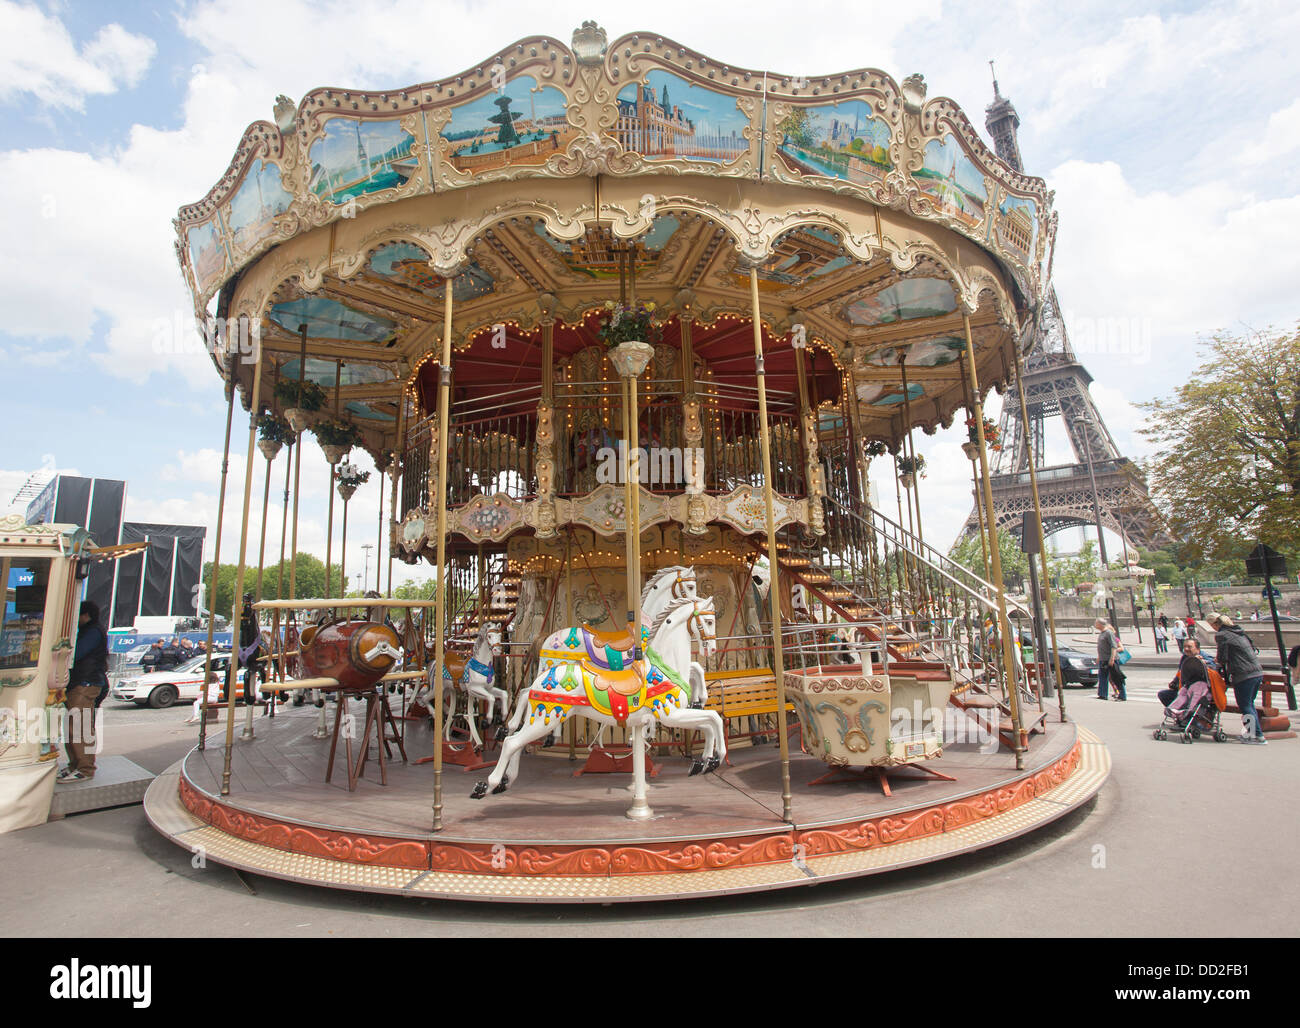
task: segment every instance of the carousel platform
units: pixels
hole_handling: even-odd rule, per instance
[[[712,775],[688,777],[689,761],[672,752],[655,757],[663,771],[650,782],[651,821],[627,820],[629,774],[575,775],[565,748],[524,755],[517,780],[505,794],[471,801],[471,786],[488,773],[447,765],[444,772],[444,831],[431,833],[432,766],[413,762],[433,751],[430,731],[409,721],[405,746],[412,763],[389,762],[385,787],[373,758],[354,792],[348,790],[346,769],[336,769],[333,784],[324,783],[330,741],[312,738],[315,710],[257,722],[257,738],[234,747],[230,795],[221,798],[222,748],[195,749],[153,782],[145,799],[146,814],[156,829],[185,849],[201,846],[213,862],[272,877],[333,888],[457,900],[566,903],[652,900],[762,891],[872,874],[971,852],[1041,828],[1090,799],[1103,785],[1111,766],[1106,748],[1085,729],[1049,718],[1046,733],[1035,737],[1023,771],[1016,771],[1009,752],[981,753],[975,744],[951,744],[931,766],[956,780],[946,782],[907,768],[890,770],[888,797],[874,777],[852,777],[814,785],[827,771],[825,763],[794,750],[791,761],[794,825],[781,821],[780,768],[774,744],[733,750],[731,765]]]

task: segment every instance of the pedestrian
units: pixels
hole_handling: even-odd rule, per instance
[[[1200,661],[1210,670],[1217,670],[1214,659],[1201,653],[1199,643],[1194,639],[1185,639],[1184,644],[1183,655],[1180,660],[1177,672],[1167,688],[1158,691],[1157,698],[1163,706],[1168,707],[1177,696],[1182,683],[1184,664],[1190,657]]]
[[[1157,624],[1155,631],[1155,635],[1156,653],[1162,653],[1167,652],[1167,643],[1169,635],[1168,631],[1164,625]]]
[[[1105,701],[1108,697],[1108,686],[1113,686],[1116,700],[1123,701],[1127,700],[1125,687],[1126,677],[1118,660],[1122,647],[1115,629],[1107,622],[1099,618],[1093,623],[1099,634],[1097,643],[1099,672],[1098,677],[1098,698]]]
[[[1187,636],[1187,627],[1180,618],[1174,618],[1174,622],[1173,627],[1169,629],[1169,634],[1173,637],[1174,643],[1178,648],[1179,653],[1183,653],[1183,643]]]
[[[1254,645],[1239,626],[1226,614],[1212,613],[1208,619],[1215,632],[1217,648],[1216,661],[1232,689],[1243,721],[1242,743],[1259,745],[1267,744],[1255,706],[1255,698],[1262,683],[1263,673]]]
[[[73,663],[69,673],[66,703],[69,714],[69,729],[66,746],[69,763],[56,777],[58,784],[93,779],[96,769],[95,710],[108,691],[107,666],[108,654],[106,633],[99,622],[100,616],[98,606],[89,600],[80,605],[78,629]]]

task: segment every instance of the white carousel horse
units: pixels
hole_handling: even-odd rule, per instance
[[[672,566],[659,570],[647,582],[641,595],[641,612],[644,640],[644,629],[672,602],[684,599],[695,599],[698,594],[694,568],[680,566]],[[547,635],[539,650],[571,651],[576,655],[582,647],[575,628],[564,628]],[[597,638],[603,637],[607,644],[617,643],[620,649],[631,646],[630,634],[625,630],[616,628],[609,631],[589,629]]]
[[[607,651],[608,666],[591,659],[557,659],[547,655],[546,664],[531,687],[520,694],[498,762],[487,780],[476,783],[470,798],[480,799],[489,792],[503,793],[518,770],[519,756],[524,747],[553,731],[553,720],[561,723],[575,713],[603,725],[624,724],[634,733],[655,720],[672,728],[704,732],[705,753],[692,764],[690,775],[716,770],[725,755],[725,731],[717,712],[690,707],[690,688],[682,674],[690,674],[692,638],[699,642],[704,655],[711,656],[716,651],[716,624],[712,598],[705,600],[678,599],[653,620],[645,659],[626,667],[611,667],[620,660]]]
[[[481,747],[483,743],[476,724],[475,700],[486,701],[488,714],[492,714],[497,703],[500,707],[500,720],[504,721],[508,713],[508,695],[505,690],[494,685],[495,671],[492,660],[502,653],[502,634],[500,626],[496,622],[486,621],[480,627],[470,656],[448,652],[444,652],[443,687],[451,702],[444,711],[444,724],[449,738],[457,707],[457,692],[462,689],[466,694],[466,717],[475,747]],[[429,665],[427,686],[415,698],[432,710],[433,678],[436,671],[436,662]]]

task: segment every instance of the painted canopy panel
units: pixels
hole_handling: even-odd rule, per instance
[[[271,234],[275,218],[289,209],[294,196],[282,185],[280,168],[259,158],[253,164],[246,179],[232,198],[228,222],[234,244],[241,250],[250,251]]]
[[[291,332],[298,332],[300,325],[306,324],[309,337],[348,341],[383,342],[393,337],[398,326],[388,319],[361,311],[329,298],[310,296],[274,305],[269,316],[272,321]]]
[[[925,147],[923,164],[914,176],[922,192],[928,196],[939,210],[971,228],[983,223],[988,197],[983,175],[967,155],[955,136],[949,133],[940,140],[931,140]]]
[[[891,140],[890,125],[882,118],[871,116],[869,106],[864,101],[849,101],[838,104],[797,108],[777,125],[781,138],[778,153],[789,169],[808,175],[826,176],[861,183],[883,179],[892,167],[888,153]]]
[[[415,138],[402,128],[399,119],[369,120],[338,116],[327,121],[323,137],[313,142],[309,150],[310,168],[309,188],[315,195],[340,205],[351,198],[402,184],[413,174],[419,162],[411,153]]]
[[[390,368],[378,365],[346,361],[341,364],[339,384],[345,386],[379,383],[392,380],[395,376]],[[324,387],[333,387],[335,383],[336,369],[335,361],[308,357],[307,362],[306,379]],[[299,361],[295,359],[285,363],[281,368],[280,374],[281,380],[296,381],[299,374]]]
[[[845,307],[844,315],[851,324],[858,326],[871,326],[918,318],[937,316],[953,312],[956,308],[956,296],[949,282],[934,278],[915,278],[902,280],[871,295],[854,300]]]
[[[553,154],[563,150],[577,134],[566,118],[567,100],[559,88],[539,85],[533,76],[523,75],[503,80],[500,88],[452,109],[451,117],[439,134],[446,145],[446,158],[457,171],[478,173],[510,166],[542,164]]]
[[[750,126],[750,119],[738,109],[736,98],[690,82],[668,71],[656,70],[648,74],[644,83],[630,84],[619,91],[615,138],[627,149],[652,160],[678,158],[729,163],[749,151],[749,143],[744,133]]]
[[[372,255],[368,267],[370,271],[388,280],[417,290],[427,296],[441,300],[444,294],[444,280],[429,267],[429,255],[419,247],[409,242],[396,242],[383,246]],[[453,302],[464,302],[492,292],[495,286],[492,276],[476,262],[471,262],[466,269],[453,279]]]

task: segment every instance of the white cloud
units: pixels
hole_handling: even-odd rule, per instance
[[[1265,131],[1258,141],[1247,146],[1241,151],[1239,159],[1242,164],[1252,166],[1261,165],[1300,148],[1300,96],[1289,105],[1272,113],[1269,117]]]
[[[28,92],[45,105],[82,110],[86,96],[115,93],[119,88],[131,88],[140,81],[156,53],[156,44],[150,38],[130,33],[117,23],[106,25],[79,50],[61,20],[31,5],[0,0],[0,102],[9,102]]]

